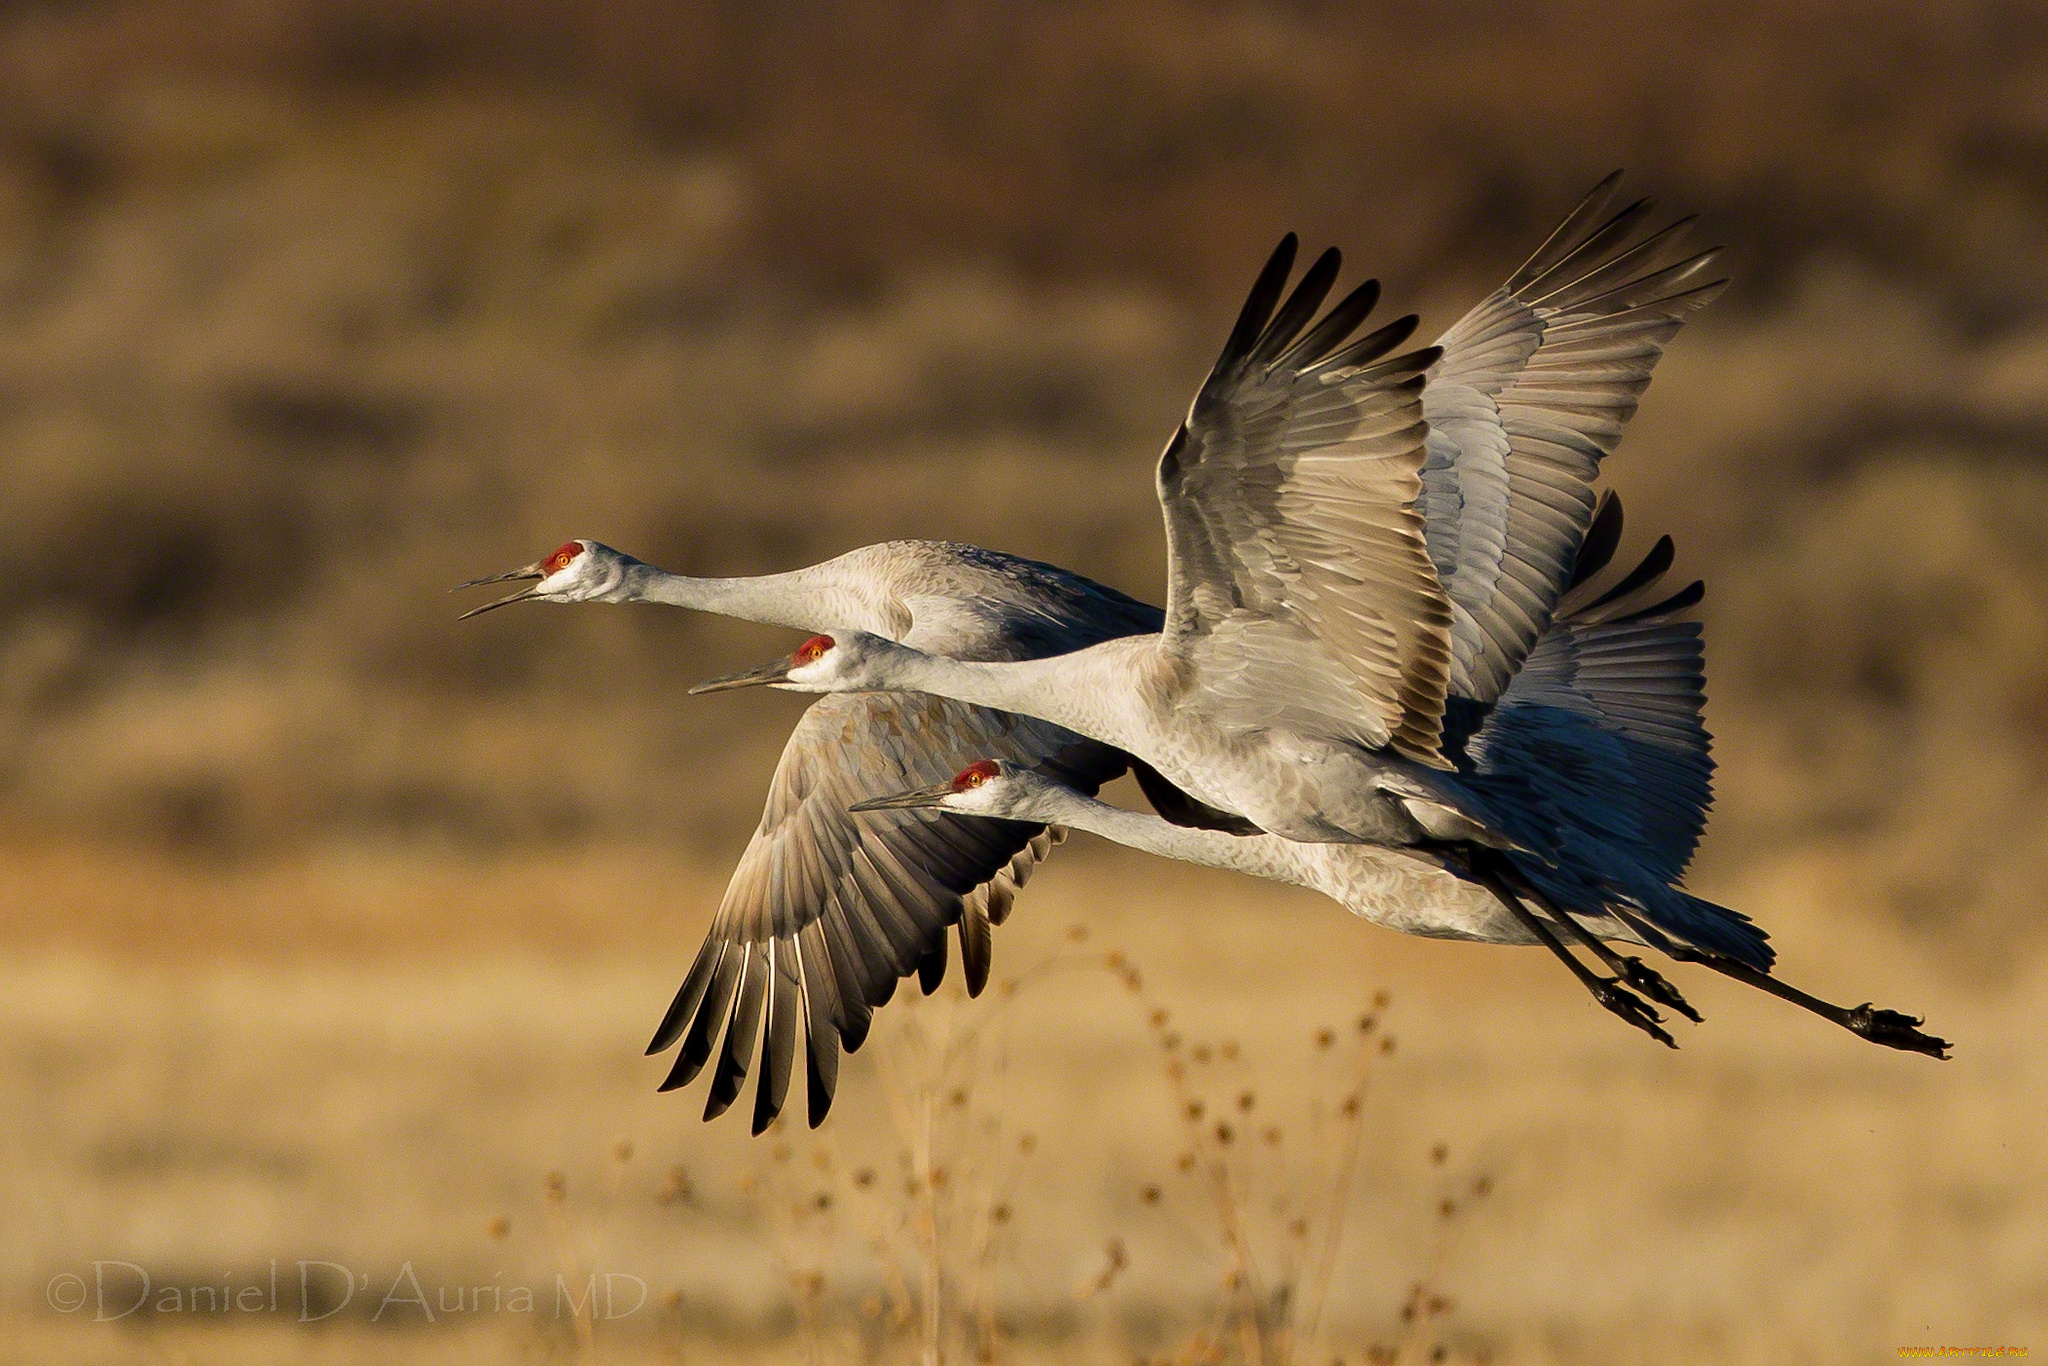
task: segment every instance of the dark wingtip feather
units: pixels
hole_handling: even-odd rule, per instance
[[[785,1104],[794,1066],[801,994],[793,957],[796,951],[794,941],[786,938],[775,943],[775,958],[770,977],[762,1051],[762,1069],[756,1092],[751,1132],[758,1137],[780,1114]]]
[[[757,946],[748,955],[730,1021],[726,1029],[725,1044],[710,1085],[705,1116],[707,1120],[723,1113],[737,1099],[751,1065],[766,1002],[768,967],[764,953]]]
[[[1375,361],[1406,341],[1415,331],[1419,323],[1419,315],[1410,313],[1395,319],[1375,331],[1344,346],[1323,359],[1315,368],[1325,372],[1362,366]]]
[[[1608,220],[1576,242],[1542,273],[1525,281],[1517,292],[1519,297],[1543,286],[1554,277],[1579,268],[1573,264],[1598,258],[1617,243],[1625,240],[1639,222],[1655,208],[1655,200],[1649,197],[1641,197],[1614,213]],[[1567,287],[1572,277],[1567,275],[1560,283]]]
[[[1327,249],[1313,262],[1265,328],[1246,361],[1249,366],[1265,365],[1278,358],[1313,318],[1335,281],[1341,268],[1341,253],[1334,246]]]
[[[1212,373],[1220,374],[1233,369],[1250,355],[1282,295],[1298,249],[1298,236],[1290,231],[1282,239],[1255,280]]]
[[[1527,306],[1577,312],[1605,302],[1609,312],[1650,301],[1659,289],[1675,283],[1698,271],[1711,256],[1711,250],[1682,261],[1674,259],[1698,219],[1696,215],[1684,216],[1624,246],[1637,221],[1648,214],[1653,201],[1641,200],[1562,260],[1541,294],[1530,290],[1519,296]]]
[[[1408,367],[1418,371],[1424,371],[1435,365],[1442,357],[1444,348],[1438,344],[1420,348],[1404,357],[1397,357],[1395,363],[1405,362]]]
[[[804,1047],[809,1126],[815,1130],[829,1110],[837,1076],[840,1036],[835,1022],[845,1008],[832,967],[830,949],[822,922],[816,922],[799,932],[795,962],[800,1003],[803,1011]]]
[[[1587,193],[1575,207],[1513,275],[1505,287],[1512,293],[1517,293],[1530,283],[1546,274],[1578,249],[1579,235],[1585,225],[1599,217],[1611,201],[1624,172],[1618,169],[1612,172]]]
[[[1378,279],[1367,279],[1345,296],[1308,332],[1279,358],[1278,363],[1298,370],[1305,370],[1318,364],[1347,339],[1368,317],[1379,301],[1381,287]]]
[[[696,1069],[686,1070],[685,1060],[679,1057],[656,1089],[658,1093],[667,1093],[681,1088],[689,1084],[696,1074]]]
[[[1613,619],[1615,624],[1626,624],[1671,616],[1689,610],[1703,600],[1705,593],[1704,581],[1696,580],[1662,601],[1646,607],[1630,611]]]
[[[1661,537],[1644,558],[1623,580],[1584,608],[1585,612],[1594,612],[1619,601],[1655,582],[1670,569],[1675,559],[1675,545],[1668,534]]]
[[[982,910],[979,898],[970,898],[966,904],[957,927],[965,985],[970,998],[977,998],[986,987],[992,964],[992,932],[990,919]]]
[[[1623,527],[1622,503],[1612,490],[1602,491],[1594,516],[1580,545],[1566,591],[1576,588],[1588,578],[1606,568],[1619,544]]]
[[[848,1054],[858,1052],[868,1038],[872,1025],[872,1008],[862,1012],[849,1011],[846,1017],[839,1022],[838,1031],[842,1046]]]
[[[682,1034],[690,1017],[698,1008],[727,947],[725,942],[708,935],[692,965],[646,1049],[646,1055],[652,1056],[672,1046]]]
[[[726,944],[722,952],[706,996],[698,1006],[675,1064],[659,1090],[673,1090],[694,1080],[708,1061],[717,1041],[718,1031],[726,1022],[742,966],[733,956],[736,948],[744,959],[748,950],[743,946]]]
[[[934,945],[918,962],[916,972],[922,995],[928,996],[934,993],[943,982],[947,966],[948,954],[946,939],[942,931],[935,938]]]
[[[838,1054],[835,1035],[828,1029],[809,1033],[807,1025],[806,1068],[807,1119],[809,1128],[817,1129],[829,1113],[836,1089]]]

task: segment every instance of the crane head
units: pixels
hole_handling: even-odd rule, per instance
[[[813,635],[788,656],[757,667],[710,679],[689,689],[693,695],[754,686],[770,686],[786,690],[819,693],[893,690],[885,671],[895,654],[905,649],[893,642],[856,630],[836,635]]]
[[[851,812],[905,809],[934,809],[959,814],[1008,819],[1047,820],[1057,819],[1057,809],[1048,804],[1056,786],[1051,779],[1012,762],[983,759],[968,765],[946,782],[855,803],[847,808]]]
[[[535,580],[534,586],[466,611],[459,619],[465,619],[519,601],[544,601],[561,603],[618,600],[626,581],[628,568],[638,562],[623,553],[595,541],[580,539],[565,543],[543,559],[517,570],[473,580],[459,585],[453,591],[518,580]]]

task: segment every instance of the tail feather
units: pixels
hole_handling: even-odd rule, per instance
[[[1627,899],[1650,924],[1701,951],[1731,959],[1762,972],[1769,972],[1775,961],[1775,951],[1768,941],[1768,934],[1738,911],[1727,908],[1684,891],[1657,883],[1640,889],[1632,888]]]

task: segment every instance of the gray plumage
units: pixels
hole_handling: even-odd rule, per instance
[[[1450,683],[1455,694],[1488,702],[1498,697],[1547,623],[1595,508],[1593,485],[1602,459],[1613,451],[1664,349],[1689,314],[1711,302],[1727,281],[1700,279],[1717,252],[1683,250],[1690,217],[1632,241],[1651,204],[1640,199],[1611,214],[1620,176],[1617,171],[1594,189],[1521,269],[1438,340],[1441,356],[1428,372],[1422,410],[1429,426],[1419,508],[1427,522],[1428,549],[1452,609]]]
[[[1655,749],[1663,728],[1684,724],[1655,693],[1627,699],[1607,726],[1584,715],[1582,683],[1623,683],[1635,650],[1686,658],[1688,628],[1622,621],[1613,639],[1568,632],[1528,670],[1526,660],[1571,582],[1594,519],[1593,480],[1681,320],[1720,286],[1691,284],[1712,253],[1677,254],[1682,223],[1632,242],[1645,203],[1609,215],[1611,179],[1586,199],[1528,264],[1431,348],[1389,357],[1413,331],[1412,318],[1357,336],[1379,293],[1362,285],[1316,319],[1338,273],[1335,251],[1323,254],[1288,292],[1296,245],[1290,235],[1267,263],[1157,473],[1170,555],[1165,627],[1051,659],[997,665],[937,657],[863,636],[836,638],[822,655],[750,673],[744,680],[825,691],[915,688],[1040,717],[1141,756],[1192,796],[1288,840],[1390,846],[1457,867],[1515,913],[1549,898],[1591,913],[1618,896],[1675,940],[1763,969],[1769,952],[1742,919],[1670,888],[1699,833],[1705,773]],[[1485,731],[1478,718],[1526,673],[1515,731]],[[1615,798],[1635,782],[1655,791],[1640,812]],[[1548,754],[1583,763],[1562,779],[1530,756]],[[1580,784],[1577,805],[1557,802],[1560,781]]]
[[[1088,793],[1128,768],[1129,756],[1046,723],[928,695],[874,694],[824,698],[806,712],[784,747],[757,830],[737,865],[699,953],[649,1046],[650,1054],[682,1045],[662,1089],[686,1085],[715,1060],[706,1118],[729,1108],[762,1049],[753,1123],[757,1132],[781,1112],[802,1032],[811,1124],[821,1122],[835,1089],[839,1048],[856,1049],[901,979],[916,973],[929,992],[945,973],[947,927],[956,927],[968,989],[978,993],[988,976],[993,926],[1062,833],[1037,824],[966,824],[913,810],[851,816],[848,808],[867,798],[947,777],[969,761],[992,754],[1035,765]],[[671,574],[594,541],[580,540],[512,576],[538,582],[478,611],[515,601],[660,603],[811,630],[861,630],[975,660],[1029,659],[1160,627],[1160,611],[1056,567],[959,543],[904,540],[874,545],[786,574],[711,580]],[[1198,810],[1147,772],[1146,788],[1176,819],[1201,819]]]
[[[1617,869],[1632,869],[1670,884],[1683,875],[1711,807],[1712,742],[1703,722],[1703,655],[1698,624],[1669,616],[1694,602],[1691,592],[1656,599],[1657,575],[1648,575],[1619,599],[1597,600],[1582,592],[1546,630],[1505,692],[1493,703],[1456,698],[1446,736],[1460,770],[1512,774],[1553,810],[1570,837],[1565,865],[1556,868],[1525,856],[1508,856],[1555,889],[1555,900],[1606,939],[1640,943],[1639,936],[1607,906],[1621,892],[1609,883]],[[1072,788],[1055,774],[991,755],[999,771],[987,783],[965,788],[954,778],[924,789],[925,808],[995,818],[1057,821],[1148,852],[1312,888],[1373,923],[1418,936],[1532,945],[1536,938],[1485,888],[1428,857],[1365,844],[1307,843],[1265,834],[1244,837],[1171,825],[1152,814],[1116,808]],[[1767,968],[1772,956],[1763,934],[1745,923],[1738,947],[1745,960]]]
[[[1610,496],[1596,515],[1555,616],[1497,700],[1451,699],[1444,740],[1460,772],[1489,773],[1519,784],[1552,812],[1561,832],[1561,857],[1554,864],[1513,852],[1498,856],[1504,877],[1477,876],[1457,860],[1363,844],[1311,843],[1172,826],[1153,815],[1109,806],[1047,774],[1009,761],[978,761],[949,781],[873,802],[886,809],[936,809],[974,818],[1055,821],[1163,856],[1313,888],[1373,923],[1418,936],[1508,944],[1544,943],[1570,965],[1602,1003],[1668,1045],[1675,1042],[1633,989],[1697,1022],[1699,1015],[1661,974],[1606,947],[1612,941],[1654,947],[1779,996],[1881,1045],[1944,1059],[1948,1044],[1919,1030],[1920,1019],[1871,1007],[1840,1008],[1771,976],[1774,956],[1763,932],[1737,913],[1694,897],[1677,885],[1697,844],[1711,801],[1711,741],[1703,723],[1703,656],[1698,624],[1676,618],[1700,600],[1699,583],[1659,598],[1655,585],[1673,561],[1668,537],[1614,588],[1597,597],[1583,579],[1603,568],[1619,536],[1620,504]],[[1590,945],[1615,976],[1597,978],[1561,947],[1566,941]]]
[[[1520,632],[1475,634],[1471,652],[1511,678],[1566,582],[1592,507],[1549,521],[1523,516],[1524,505],[1546,504],[1550,485],[1522,477],[1542,440],[1557,446],[1583,408],[1603,411],[1578,423],[1581,444],[1610,442],[1655,358],[1638,338],[1599,331],[1575,341],[1573,328],[1620,316],[1628,328],[1653,317],[1658,340],[1672,327],[1661,289],[1675,278],[1657,243],[1603,255],[1626,237],[1634,213],[1581,233],[1580,211],[1551,248],[1448,335],[1451,348],[1387,355],[1413,332],[1412,318],[1356,337],[1378,294],[1369,282],[1314,320],[1337,275],[1337,254],[1326,251],[1287,292],[1296,246],[1290,235],[1260,273],[1210,375],[1159,463],[1158,484],[1169,549],[1166,625],[1156,636],[1128,637],[1055,659],[997,666],[876,648],[862,674],[791,673],[791,683],[917,688],[1042,717],[1142,756],[1189,795],[1289,839],[1413,846],[1452,841],[1554,854],[1547,815],[1503,777],[1458,770],[1441,745],[1448,699],[1497,697],[1491,676],[1453,668],[1458,616],[1437,565],[1465,566],[1490,535],[1500,551],[1466,578],[1479,608],[1521,581],[1504,572],[1531,563],[1548,575]],[[1465,440],[1440,446],[1440,505],[1498,480],[1502,496],[1434,516],[1426,483],[1428,374],[1447,375]],[[1518,309],[1527,337],[1503,349],[1504,301]],[[1512,538],[1563,539],[1562,557]],[[1433,544],[1431,527],[1466,537],[1463,547]]]

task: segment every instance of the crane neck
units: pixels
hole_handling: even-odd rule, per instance
[[[1056,813],[1048,812],[1046,818],[1143,852],[1201,866],[1237,871],[1270,880],[1314,888],[1307,862],[1320,849],[1267,835],[1239,836],[1220,831],[1177,826],[1152,813],[1129,810],[1069,791],[1062,796]]]
[[[924,692],[1051,722],[1089,738],[1143,755],[1155,749],[1146,664],[1154,659],[1156,636],[1129,636],[1060,655],[1021,661],[975,662],[903,648],[896,650],[881,675],[885,690]]]
[[[864,630],[893,636],[903,628],[866,595],[820,574],[821,566],[768,575],[724,578],[701,578],[672,573],[649,564],[636,563],[630,567],[619,601],[656,603],[707,612],[740,620],[810,631]]]

